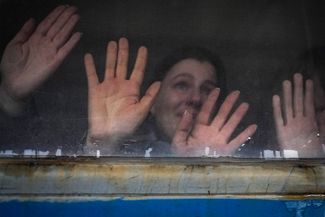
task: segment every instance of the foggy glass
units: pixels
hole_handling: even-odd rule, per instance
[[[325,117],[324,110],[324,65],[325,35],[323,23],[325,17],[323,1],[264,0],[236,1],[215,0],[197,1],[174,0],[170,1],[120,1],[116,0],[102,1],[49,1],[45,4],[41,1],[10,1],[2,0],[0,4],[0,47],[2,56],[7,45],[30,17],[34,17],[37,25],[56,7],[62,3],[77,6],[80,19],[72,32],[82,32],[81,39],[51,76],[24,99],[24,108],[19,115],[11,115],[2,110],[0,114],[0,156],[94,156],[165,157],[210,157],[229,156],[243,158],[322,158],[324,154]],[[249,103],[249,109],[227,141],[231,141],[253,123],[257,125],[256,132],[227,152],[219,151],[231,147],[226,144],[200,144],[196,150],[186,154],[176,152],[171,138],[157,126],[156,117],[163,112],[154,114],[150,111],[132,133],[114,141],[114,150],[109,150],[113,145],[105,139],[89,138],[88,95],[88,87],[84,59],[85,53],[91,53],[94,58],[97,74],[100,82],[104,81],[106,52],[106,46],[109,41],[117,41],[122,37],[126,37],[129,42],[128,78],[130,77],[137,55],[138,48],[143,44],[148,50],[148,58],[140,94],[141,98],[153,81],[157,80],[157,68],[164,58],[176,49],[183,47],[198,47],[207,49],[220,57],[222,68],[215,68],[217,82],[219,72],[223,69],[225,76],[224,86],[220,87],[220,95],[211,116],[217,115],[227,95],[236,90],[240,90],[240,95],[228,116],[227,121],[242,102]],[[293,75],[299,72],[303,77],[303,95],[306,100],[306,78],[314,79],[315,118],[308,119],[314,126],[298,132],[301,137],[294,136],[284,145],[280,144],[273,113],[272,100],[273,95],[279,95],[282,103],[283,126],[287,126],[288,120],[284,116],[282,84],[284,80],[290,80],[294,88]],[[296,126],[307,123],[306,119],[302,118],[291,125]],[[307,150],[308,154],[300,154],[294,149]],[[306,117],[306,107],[303,103],[302,116]],[[189,137],[196,128],[190,126]],[[292,117],[298,118],[294,107]],[[200,110],[194,114],[194,122]],[[211,118],[206,125],[212,125]]]

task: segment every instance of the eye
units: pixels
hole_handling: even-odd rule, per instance
[[[183,81],[182,81],[175,83],[174,86],[175,89],[183,91],[187,91],[190,87],[190,86],[187,82]]]
[[[210,86],[205,86],[201,87],[201,93],[207,95],[211,94],[209,93],[216,87]]]

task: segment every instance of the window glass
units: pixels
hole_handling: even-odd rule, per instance
[[[222,157],[227,156],[243,158],[324,158],[325,138],[325,93],[324,62],[325,56],[324,3],[320,1],[263,0],[237,1],[212,0],[134,1],[103,0],[97,1],[80,0],[76,1],[33,1],[1,0],[0,5],[0,47],[1,51],[0,120],[0,156],[79,156],[182,157]]]

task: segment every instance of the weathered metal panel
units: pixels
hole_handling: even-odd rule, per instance
[[[103,159],[85,158],[68,159],[62,158],[60,159],[1,159],[0,164],[0,194],[4,196],[15,195],[71,195],[111,195],[165,195],[169,196],[174,195],[244,195],[248,196],[265,195],[315,195],[322,197],[325,192],[325,170],[324,161],[261,161],[243,160],[189,159],[129,159],[107,158]]]

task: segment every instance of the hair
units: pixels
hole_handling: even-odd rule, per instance
[[[325,47],[323,46],[321,47],[315,47],[310,49],[306,51],[300,56],[299,61],[300,59],[300,64],[299,71],[308,77],[312,77],[313,75],[317,75],[319,79],[322,89],[325,90]]]
[[[173,51],[168,55],[164,58],[162,60],[157,66],[155,70],[155,80],[159,81],[163,80],[170,69],[179,62],[185,59],[193,59],[197,60],[201,62],[208,62],[214,67],[217,80],[217,85],[225,95],[226,91],[227,93],[226,86],[226,80],[224,67],[222,62],[218,55],[215,54],[211,51],[205,48],[199,47],[183,47]]]

